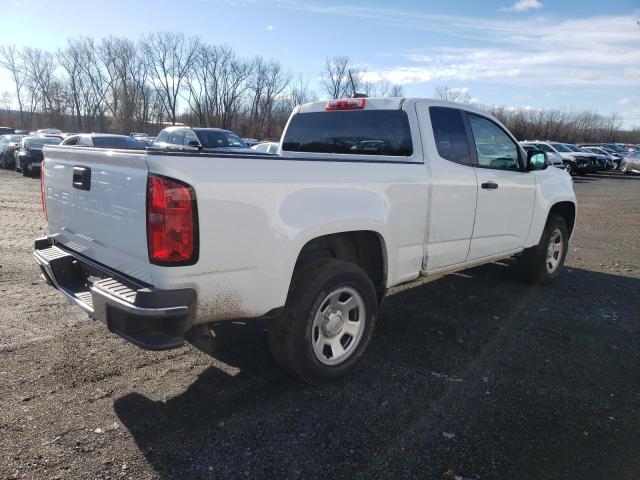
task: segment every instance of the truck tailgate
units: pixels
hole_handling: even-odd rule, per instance
[[[57,243],[115,270],[149,284],[153,284],[147,249],[146,214],[147,165],[145,151],[122,151],[77,147],[50,146],[44,149],[45,167],[43,174],[49,230]]]

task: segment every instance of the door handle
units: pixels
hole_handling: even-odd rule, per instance
[[[73,187],[77,189],[89,191],[91,183],[91,170],[89,167],[75,166],[73,169],[73,175],[72,179]]]
[[[481,188],[490,190],[497,189],[499,185],[497,183],[490,181],[481,184]]]

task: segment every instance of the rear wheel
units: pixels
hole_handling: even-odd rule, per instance
[[[625,175],[629,174],[629,170],[627,165],[625,164],[623,164],[621,168],[621,173]]]
[[[269,343],[276,362],[291,373],[310,384],[322,384],[340,379],[352,371],[362,358],[373,333],[376,319],[377,302],[375,288],[367,274],[358,265],[329,258],[318,260],[307,265],[294,275],[286,306],[281,316],[273,321],[270,328]]]
[[[536,284],[545,284],[554,280],[559,274],[564,264],[568,247],[568,240],[569,236],[567,227],[564,218],[554,214],[550,214],[544,229],[540,242],[537,246],[526,249],[520,259],[519,265],[522,277],[528,282]]]

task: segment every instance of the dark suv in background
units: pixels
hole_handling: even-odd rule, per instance
[[[258,154],[260,153],[250,149],[246,143],[236,134],[228,130],[213,128],[194,128],[183,126],[167,127],[160,132],[153,143],[152,147],[157,148],[184,149],[213,150],[217,152],[223,151],[235,153],[243,153]]]
[[[43,159],[43,147],[46,145],[56,145],[60,143],[61,139],[57,137],[35,136],[27,136],[22,139],[20,146],[15,152],[15,170],[22,173],[25,176],[33,176],[39,173],[41,163]]]

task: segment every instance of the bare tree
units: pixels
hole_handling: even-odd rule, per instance
[[[171,122],[175,125],[178,112],[178,99],[184,86],[185,81],[189,74],[194,62],[199,43],[198,39],[194,37],[186,39],[182,33],[166,32],[156,32],[146,36],[142,43],[142,48],[145,58],[148,59],[149,78]]]
[[[466,89],[462,88],[453,88],[446,86],[437,86],[434,92],[434,96],[436,99],[453,102],[465,104],[471,104],[471,97],[468,93]]]
[[[350,64],[349,57],[345,56],[337,56],[332,58],[326,58],[324,66],[321,72],[321,83],[323,92],[331,98],[339,98],[350,97],[354,90],[357,91],[362,84],[362,75],[360,71],[354,68],[350,69]]]
[[[273,61],[267,62],[258,56],[253,63],[253,74],[250,81],[249,88],[252,93],[249,122],[252,127],[251,134],[255,137],[260,137],[264,134],[267,138],[271,136],[271,121],[275,104],[278,97],[287,87],[291,80],[291,74],[284,71],[279,63]]]
[[[404,90],[402,86],[397,84],[393,84],[395,85],[392,85],[388,96],[391,97],[404,97]]]
[[[26,128],[26,123],[24,115],[23,102],[23,88],[27,79],[25,68],[16,49],[15,45],[9,45],[7,46],[0,46],[0,65],[9,71],[13,80],[16,94],[16,98],[19,109],[19,119],[21,128]]]

